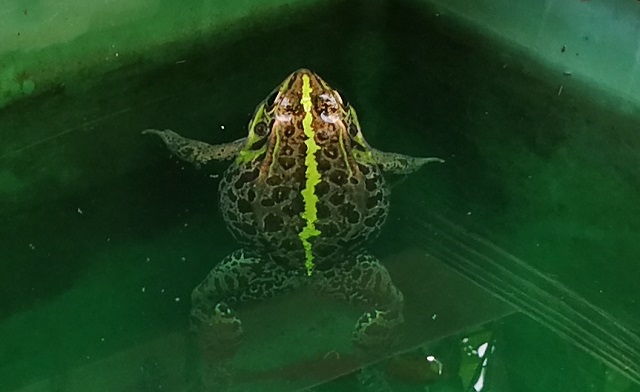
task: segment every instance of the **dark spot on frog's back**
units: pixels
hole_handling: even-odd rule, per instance
[[[292,155],[294,151],[292,147],[288,145],[286,145],[281,148],[281,152],[283,156],[287,156],[288,157]]]
[[[375,195],[367,197],[366,206],[367,209],[371,209],[377,206],[382,200],[382,193],[380,190]]]
[[[282,168],[283,167],[286,170],[288,170],[295,166],[295,158],[291,157],[280,156],[279,158],[278,156],[278,162]]]
[[[301,186],[300,190],[301,192],[302,188],[306,182],[306,166],[304,164],[298,165],[298,169],[297,167],[291,176],[295,182]]]
[[[345,203],[339,207],[339,210],[342,216],[346,217],[346,218],[348,222],[354,224],[359,222],[360,218],[360,214],[352,203]]]
[[[358,167],[361,173],[366,176],[367,175],[370,173],[370,168],[368,166],[358,163]]]
[[[234,212],[230,211],[227,211],[227,215],[229,220],[233,222],[239,221],[237,216]]]
[[[304,212],[304,202],[301,195],[297,194],[295,198],[289,203],[282,208],[284,213],[292,217],[297,216]]]
[[[328,244],[319,244],[313,248],[314,253],[321,257],[326,257],[332,254],[337,251],[337,246]]]
[[[317,130],[316,135],[319,141],[323,142],[327,140],[329,136],[328,135],[326,131],[327,130],[322,129],[318,131]]]
[[[317,204],[317,217],[318,219],[322,219],[329,218],[331,215],[331,211],[329,207],[324,203],[321,203]]]
[[[256,179],[257,179],[260,173],[259,169],[257,168],[250,171],[243,172],[235,183],[234,186],[238,189],[242,188],[245,184],[252,182]]]
[[[266,184],[270,186],[274,186],[278,185],[282,182],[282,178],[278,176],[269,176],[266,180]]]
[[[247,222],[242,222],[238,224],[238,228],[242,233],[246,235],[253,236],[257,234],[257,231],[254,225],[246,223]]]
[[[228,183],[232,183],[235,177],[236,178],[238,174],[238,172],[234,170],[233,170],[227,170],[224,174],[224,180]]]
[[[342,204],[345,200],[345,196],[344,193],[334,193],[334,194],[330,196],[329,200],[334,206],[338,206]]]
[[[269,214],[264,217],[264,227],[265,231],[270,232],[275,232],[280,231],[283,227],[284,223],[283,219],[279,216],[274,214]]]
[[[332,172],[331,172],[329,176],[329,180],[335,184],[339,186],[345,185],[348,181],[348,178],[347,173],[341,170],[336,170]]]
[[[322,181],[316,185],[315,192],[318,197],[320,197],[325,195],[329,192],[330,188],[330,186],[325,180]]]
[[[318,170],[322,172],[325,172],[330,170],[331,168],[331,163],[326,159],[321,158],[319,159],[318,160]]]
[[[245,214],[251,212],[252,212],[252,208],[251,203],[247,200],[243,199],[239,199],[237,202],[237,208],[240,213]]]
[[[273,189],[272,193],[272,197],[275,202],[276,203],[280,203],[284,201],[288,200],[291,192],[291,189],[287,187],[283,186],[278,186]]]
[[[228,199],[232,202],[234,203],[236,202],[238,198],[237,196],[232,189],[229,189],[227,192]]]
[[[253,202],[255,200],[256,196],[256,192],[252,189],[249,189],[247,193],[247,199],[249,202]]]
[[[375,215],[371,216],[370,216],[364,220],[364,224],[369,227],[375,227],[377,224],[380,225],[384,222],[385,218],[386,218],[383,210],[381,208]]]
[[[373,177],[371,178],[367,178],[365,181],[365,187],[367,191],[374,191],[378,186],[378,179],[377,177]]]
[[[260,204],[264,207],[271,207],[275,205],[275,201],[267,196],[260,201]]]
[[[332,160],[337,158],[338,156],[338,152],[335,146],[331,145],[329,146],[328,146],[322,150],[325,156],[330,159]]]
[[[280,245],[283,249],[290,250],[296,250],[300,248],[300,241],[296,239],[297,240],[291,239],[287,239],[283,241],[282,241]]]
[[[293,136],[295,132],[295,128],[293,126],[289,126],[285,128],[284,135],[285,137],[289,137]]]
[[[329,238],[336,237],[339,233],[339,231],[337,225],[333,222],[319,222],[316,224],[316,228],[322,233],[322,237]]]

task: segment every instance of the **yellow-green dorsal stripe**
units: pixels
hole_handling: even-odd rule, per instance
[[[306,178],[305,187],[301,193],[304,203],[304,211],[301,216],[307,224],[299,234],[305,253],[305,266],[307,271],[307,275],[311,277],[314,267],[311,239],[322,234],[315,226],[317,219],[317,206],[318,198],[315,192],[315,187],[320,181],[320,175],[315,155],[319,148],[315,141],[315,135],[312,128],[312,124],[313,120],[311,111],[312,105],[310,80],[308,75],[303,75],[302,80],[303,82],[301,103],[305,113],[302,124],[304,133],[307,138],[305,142],[306,148],[305,164],[306,168],[305,176]]]

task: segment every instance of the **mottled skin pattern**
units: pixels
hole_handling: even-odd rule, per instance
[[[284,94],[273,105],[265,107],[264,116],[255,126],[257,134],[261,128],[272,130],[265,138],[261,138],[253,144],[255,149],[267,144],[266,152],[255,160],[232,164],[226,172],[220,185],[221,209],[225,220],[234,236],[246,247],[267,255],[278,264],[295,269],[303,268],[304,253],[298,234],[306,223],[300,215],[305,210],[301,192],[305,185],[305,136],[301,124],[304,113],[301,103],[301,78],[290,78]],[[317,97],[313,111],[313,127],[320,150],[316,156],[322,179],[315,189],[319,199],[317,228],[323,233],[313,243],[314,260],[319,270],[325,270],[343,261],[344,254],[356,250],[377,233],[387,217],[389,194],[380,167],[357,162],[352,155],[345,156],[342,152],[357,148],[363,150],[367,147],[353,141],[348,134],[352,121],[334,94],[322,85],[319,79],[314,81]],[[350,129],[353,136],[361,132],[354,124]]]
[[[364,250],[366,242],[377,236],[387,217],[389,206],[389,191],[382,172],[407,174],[430,162],[443,162],[437,158],[418,158],[375,150],[364,140],[355,110],[333,89],[312,71],[302,69],[293,73],[264,101],[258,106],[250,123],[248,136],[230,143],[214,145],[184,138],[171,131],[147,130],[143,132],[159,135],[172,153],[184,160],[199,165],[214,160],[234,159],[220,182],[220,205],[225,222],[242,247],[218,263],[192,294],[192,328],[199,337],[202,348],[221,351],[238,344],[243,331],[234,309],[242,302],[262,299],[306,285],[312,285],[319,293],[370,307],[358,320],[353,337],[355,346],[367,351],[383,346],[390,341],[394,330],[402,321],[403,295],[394,285],[386,269],[375,257]],[[299,234],[307,222],[304,218],[305,204],[301,193],[307,183],[307,136],[304,123],[306,111],[312,115],[306,129],[311,130],[319,149],[311,158],[316,160],[320,181],[313,189],[317,198],[317,220],[315,226],[321,234],[310,239],[315,267],[310,277],[305,269],[305,255]],[[302,101],[311,101],[310,109],[304,109]]]

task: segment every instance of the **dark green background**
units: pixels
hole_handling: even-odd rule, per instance
[[[145,64],[86,79],[86,85],[66,86],[0,111],[0,244],[2,258],[0,319],[7,321],[0,333],[5,348],[0,352],[0,374],[12,374],[0,389],[12,388],[76,362],[88,352],[96,358],[186,324],[189,292],[217,261],[236,248],[217,211],[217,179],[209,175],[223,171],[224,164],[199,171],[170,159],[156,140],[140,136],[144,128],[171,128],[186,136],[214,143],[242,138],[254,107],[290,72],[301,67],[312,68],[356,106],[367,142],[383,150],[446,158],[447,164],[429,167],[393,186],[392,216],[374,249],[381,257],[435,240],[407,217],[429,224],[429,213],[435,212],[496,244],[619,319],[625,326],[639,323],[638,305],[640,208],[638,116],[616,112],[616,101],[595,93],[568,77],[550,72],[518,51],[497,45],[445,16],[402,2],[330,2],[300,14],[284,10],[277,18],[261,19],[218,44],[203,39],[178,58],[169,54],[164,64]],[[525,348],[547,332],[538,324],[508,339],[525,347],[511,355],[545,363],[538,353]],[[131,296],[142,285],[148,290],[165,290],[183,299],[168,311],[166,298]],[[62,304],[55,308],[55,325],[39,326],[37,310],[55,300]],[[48,347],[50,334],[67,337]],[[107,347],[96,342],[96,335],[113,340]],[[514,375],[527,371],[514,359]],[[558,372],[548,376],[564,380],[570,373]],[[72,288],[86,294],[64,297]],[[550,351],[563,343],[548,343]]]

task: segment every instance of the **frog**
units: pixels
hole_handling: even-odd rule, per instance
[[[247,135],[230,143],[214,144],[184,137],[169,129],[147,129],[142,133],[158,136],[172,155],[200,167],[214,161],[228,161],[229,165],[219,180],[219,206],[227,227],[240,246],[215,265],[203,281],[193,289],[191,299],[190,328],[204,349],[222,352],[235,352],[245,331],[236,309],[244,303],[263,300],[304,287],[310,287],[319,294],[365,308],[351,333],[352,344],[360,352],[371,352],[393,340],[403,322],[404,297],[379,259],[367,250],[367,245],[378,236],[389,214],[390,188],[384,175],[407,175],[430,163],[443,163],[443,159],[435,157],[417,157],[375,149],[365,139],[355,109],[340,93],[311,70],[302,68],[293,72],[257,106],[249,122]]]

